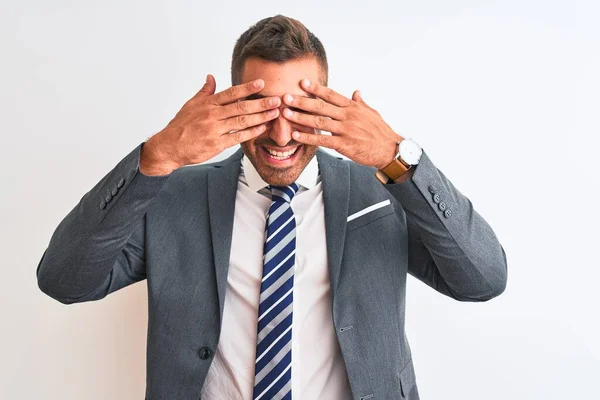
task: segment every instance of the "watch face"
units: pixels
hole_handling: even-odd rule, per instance
[[[405,163],[412,165],[418,165],[419,161],[422,154],[422,150],[420,146],[415,142],[409,139],[405,139],[400,142],[400,156]]]

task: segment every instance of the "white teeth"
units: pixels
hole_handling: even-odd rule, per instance
[[[281,160],[286,159],[290,157],[297,151],[298,147],[297,147],[290,151],[284,152],[278,152],[265,147],[265,148],[270,155],[272,157],[276,159]]]

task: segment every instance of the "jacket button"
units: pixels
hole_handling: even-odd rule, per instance
[[[448,210],[445,210],[444,215],[447,218],[451,218],[449,217],[453,214],[452,213],[450,209],[446,209]]]
[[[430,186],[429,185],[428,190],[431,194],[435,194],[435,190],[434,186]]]
[[[212,351],[207,347],[202,347],[199,352],[199,355],[201,359],[205,360],[211,357],[212,353]]]
[[[432,197],[434,203],[438,204],[439,202],[440,204],[440,198],[439,194],[435,193],[434,193]]]
[[[120,177],[117,183],[117,187],[120,189],[124,184],[125,181],[123,177]]]
[[[119,189],[118,189],[116,185],[114,185],[111,191],[112,196],[116,196],[116,193],[117,195]]]
[[[100,203],[100,207],[101,209],[105,209],[107,205],[105,201],[103,199]]]
[[[112,200],[112,196],[109,191],[105,196],[104,199],[106,203],[108,203]]]
[[[438,205],[439,209],[442,211],[446,210],[447,207],[445,202],[441,201]]]

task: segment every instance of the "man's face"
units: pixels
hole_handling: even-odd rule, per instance
[[[260,93],[248,97],[248,99],[275,96],[282,98],[279,117],[266,124],[266,130],[260,136],[240,144],[244,153],[252,163],[263,180],[271,185],[286,186],[294,182],[315,154],[318,146],[310,146],[294,141],[291,135],[293,131],[319,133],[318,130],[292,122],[283,117],[282,112],[286,106],[283,102],[283,96],[287,93],[294,95],[309,96],[300,86],[300,82],[304,77],[313,82],[322,82],[323,78],[320,66],[317,60],[313,58],[295,60],[279,64],[253,57],[246,60],[241,79],[242,83],[261,78],[266,84]]]

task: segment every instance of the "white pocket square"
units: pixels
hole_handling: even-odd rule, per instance
[[[357,218],[381,208],[391,204],[389,199],[372,205],[361,210],[347,217],[347,222],[349,222]]]

